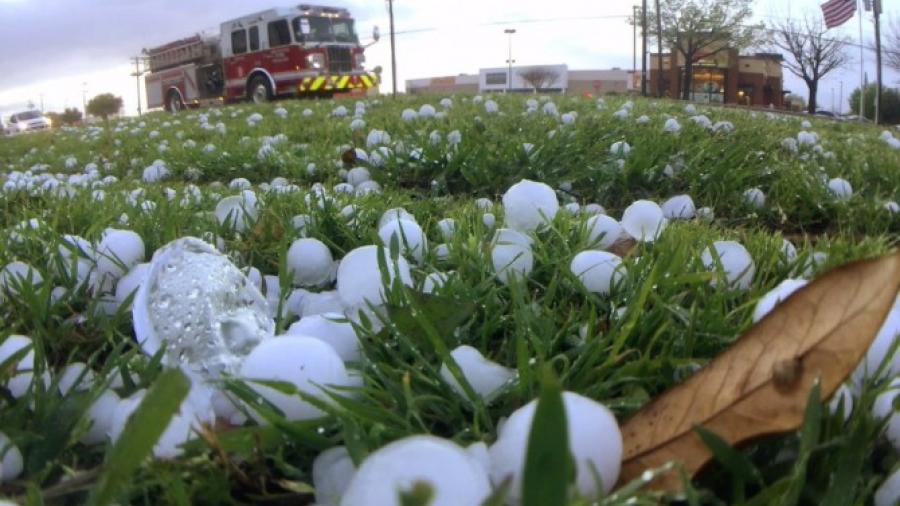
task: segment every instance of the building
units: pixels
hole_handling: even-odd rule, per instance
[[[739,55],[735,49],[724,48],[718,51],[704,55],[693,64],[693,73],[691,99],[695,101],[781,108],[784,104],[782,56],[778,54],[766,53],[757,53],[753,55]],[[673,66],[671,53],[663,53],[662,58],[662,96],[677,98],[682,97],[684,74],[683,56],[676,52],[676,61]],[[657,54],[651,54],[648,90],[653,94],[659,91],[659,59]]]
[[[406,81],[406,91],[410,94],[470,94],[507,91],[520,92],[563,93],[585,95],[602,95],[612,93],[624,94],[640,90],[640,79],[633,72],[619,69],[601,70],[569,70],[567,65],[536,65],[531,66],[498,67],[480,69],[478,74],[413,79]]]

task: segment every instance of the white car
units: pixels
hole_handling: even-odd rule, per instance
[[[5,130],[7,135],[14,135],[50,129],[52,125],[51,120],[39,111],[35,110],[31,110],[13,114],[8,118]]]

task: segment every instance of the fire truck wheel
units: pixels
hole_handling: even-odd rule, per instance
[[[167,107],[168,111],[174,114],[184,109],[184,104],[179,93],[178,94],[175,90],[171,90],[168,95],[167,100]]]
[[[248,89],[249,100],[258,104],[268,102],[272,100],[273,96],[268,80],[263,76],[255,76],[250,82]]]

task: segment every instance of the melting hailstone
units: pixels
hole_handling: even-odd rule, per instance
[[[186,237],[172,242],[157,252],[134,300],[133,317],[137,340],[147,354],[152,355],[164,347],[163,364],[171,366],[183,365],[196,372],[217,378],[223,372],[236,373],[242,359],[259,343],[274,334],[275,325],[264,297],[254,285],[231,261],[212,246],[196,238]]]
[[[459,367],[463,375],[474,391],[478,395],[487,402],[491,401],[502,391],[503,387],[515,378],[515,371],[500,365],[484,357],[479,350],[467,345],[461,345],[449,353]],[[440,371],[441,378],[459,395],[466,399],[467,395],[446,364],[442,364]]]
[[[734,241],[715,241],[712,246],[715,251],[715,257],[712,251],[708,246],[702,253],[702,261],[705,267],[710,270],[717,270],[719,262],[728,287],[743,290],[749,289],[755,272],[755,268],[752,257],[742,245]],[[712,286],[716,286],[721,282],[716,276],[710,282]]]
[[[589,250],[578,253],[573,259],[570,265],[570,269],[588,291],[603,295],[607,295],[624,277],[621,258],[614,254],[602,251]]]
[[[622,226],[627,233],[637,240],[643,242],[652,242],[659,238],[663,230],[667,227],[668,223],[660,206],[653,202],[645,200],[638,200],[631,204],[624,212],[621,222]]]
[[[543,183],[523,179],[523,180],[511,186],[503,196],[503,203],[505,211],[505,220],[508,227],[526,233],[533,231],[553,220],[559,208],[559,203],[555,192],[551,187]]]
[[[754,323],[758,322],[770,312],[779,304],[808,283],[808,281],[803,279],[789,279],[783,281],[760,299],[755,308],[753,314],[753,319]]]
[[[356,468],[345,446],[338,446],[326,450],[318,455],[313,462],[312,471],[312,476],[315,492],[316,502],[322,506],[338,506],[343,495],[356,472]]]

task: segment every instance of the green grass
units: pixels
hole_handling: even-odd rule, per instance
[[[335,103],[294,101],[117,121],[91,135],[82,129],[0,140],[0,164],[6,172],[25,171],[45,163],[50,173],[81,171],[88,162],[120,180],[104,188],[106,199],[98,204],[85,189],[70,198],[27,192],[0,192],[1,265],[17,259],[32,263],[51,283],[9,299],[0,306],[0,335],[23,333],[34,338],[37,366],[55,371],[75,360],[88,362],[98,373],[124,367],[138,376],[118,391],[124,396],[153,384],[161,368],[134,344],[130,312],[96,316],[97,298],[53,270],[60,234],[77,234],[95,242],[107,226],[128,228],[142,235],[148,255],[175,238],[212,232],[221,236],[239,267],[256,267],[264,274],[279,275],[286,250],[299,235],[291,226],[291,217],[306,213],[314,218],[308,235],[324,241],[337,259],[355,247],[378,242],[375,224],[385,210],[402,205],[418,219],[433,246],[442,241],[435,222],[449,216],[458,222],[449,260],[440,261],[431,251],[413,273],[417,281],[437,269],[457,272],[435,298],[398,289],[391,292],[390,326],[363,339],[365,385],[356,397],[328,406],[329,418],[313,423],[279,423],[263,428],[250,425],[191,443],[185,456],[177,461],[147,461],[126,485],[119,502],[145,504],[305,504],[314,455],[335,444],[346,444],[357,461],[388,442],[411,434],[432,433],[463,444],[495,441],[498,421],[540,394],[542,371],[549,368],[564,388],[604,402],[620,421],[721,352],[749,327],[755,301],[784,278],[797,275],[814,251],[829,255],[816,271],[894,250],[900,245],[900,216],[882,208],[886,200],[900,200],[900,152],[889,148],[875,128],[811,119],[827,157],[802,147],[799,154],[782,148],[781,141],[800,132],[800,119],[700,107],[713,121],[732,121],[734,132],[713,134],[688,120],[681,103],[637,101],[629,120],[612,117],[625,98],[610,98],[602,111],[593,100],[553,96],[560,112],[577,111],[575,125],[563,125],[548,115],[522,116],[524,97],[496,97],[503,115],[488,115],[482,105],[458,96],[446,119],[399,120],[402,109],[439,101],[439,97],[372,101],[365,116],[366,128],[352,133],[348,119],[330,119]],[[870,413],[879,385],[869,385],[848,421],[826,411],[801,432],[760,442],[740,452],[747,461],[716,464],[688,489],[689,503],[810,504],[864,502],[898,461]],[[638,246],[625,260],[628,276],[613,294],[605,298],[586,292],[567,267],[575,254],[588,248],[582,217],[560,213],[549,228],[537,234],[534,271],[527,281],[504,287],[495,280],[489,258],[490,234],[473,202],[476,197],[492,198],[498,224],[502,223],[501,194],[522,177],[572,188],[561,193],[561,202],[600,203],[616,218],[635,198],[662,200],[683,192],[715,210],[716,220],[674,222],[656,243]],[[38,383],[25,399],[0,398],[0,430],[12,438],[26,457],[26,472],[15,482],[0,485],[0,496],[16,496],[31,504],[82,503],[110,448],[78,445],[81,415],[103,386],[66,398]],[[304,194],[258,193],[264,204],[254,230],[242,235],[225,230],[209,214],[217,199],[238,192],[215,184],[243,176],[258,185],[280,175],[305,189],[319,181],[329,188],[340,181],[337,162],[347,146],[365,147],[366,132],[381,128],[409,148],[422,147],[423,158],[397,157],[371,171],[385,192],[361,197],[339,195],[322,207],[306,202]],[[519,380],[490,407],[457,395],[438,375],[448,350],[470,343],[493,360],[517,370]],[[737,293],[711,287],[699,255],[713,240],[737,239],[753,256],[757,270],[751,290]],[[835,201],[822,183],[820,175],[849,179],[855,191],[851,200]],[[657,496],[634,485],[607,499],[608,504],[653,503]],[[173,176],[159,184],[140,183],[142,170],[156,159],[164,159]],[[744,190],[759,186],[769,199],[764,209],[754,210],[742,203]],[[178,205],[188,178],[202,189],[203,201],[186,207]],[[157,209],[147,214],[124,194],[141,186]],[[428,144],[433,131],[461,131],[461,145]],[[622,139],[634,148],[621,170],[608,147]],[[270,156],[259,159],[260,136],[286,135]],[[6,239],[19,222],[36,218],[44,223],[39,229],[20,231],[20,242]],[[791,237],[801,255],[790,263],[781,255],[782,237]],[[226,125],[226,134],[199,129],[198,113]],[[679,136],[662,133],[666,113],[678,117],[683,127]],[[70,291],[57,303],[49,302],[53,285]],[[247,126],[246,115],[259,111],[265,118],[256,127]],[[349,203],[358,206],[354,221],[338,214]],[[675,178],[663,174],[667,164],[682,167]],[[272,114],[278,106],[289,110],[287,120]],[[751,466],[755,480],[734,472]],[[168,186],[178,193],[172,202],[162,192]],[[652,119],[646,126],[634,122],[643,113]],[[64,168],[67,157],[77,158],[75,169]],[[536,145],[528,155],[521,144]]]

